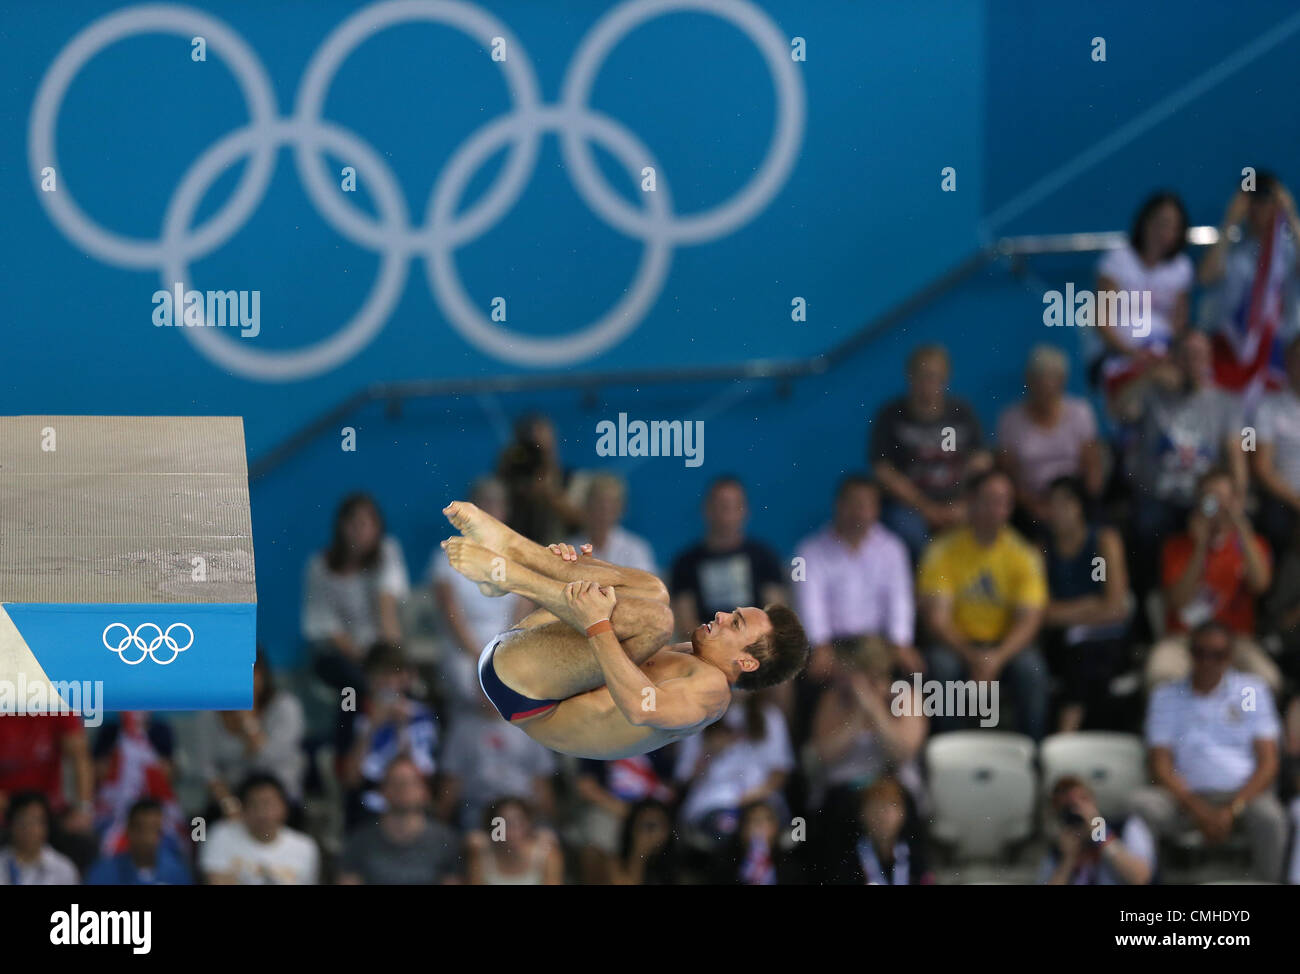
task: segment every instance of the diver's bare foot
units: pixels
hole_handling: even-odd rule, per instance
[[[465,537],[476,545],[501,555],[508,556],[515,532],[495,518],[483,511],[474,504],[466,501],[452,501],[442,511],[452,525]]]
[[[473,543],[462,537],[454,537],[443,541],[441,545],[446,552],[453,568],[469,580],[477,583],[481,592],[490,597],[499,597],[508,594],[508,590],[497,583],[504,581],[505,559],[491,551]]]

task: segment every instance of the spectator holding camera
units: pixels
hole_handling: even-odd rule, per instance
[[[364,712],[355,723],[356,736],[343,763],[341,777],[349,792],[348,820],[353,825],[367,812],[378,813],[384,810],[384,800],[380,785],[390,762],[400,756],[409,757],[425,778],[431,778],[436,769],[435,757],[439,738],[439,723],[433,711],[413,694],[414,673],[399,646],[381,643],[372,648],[366,665],[367,679],[371,689]]]
[[[273,774],[279,781],[291,806],[301,805],[306,758],[302,745],[307,728],[301,703],[296,696],[277,687],[265,657],[259,649],[253,668],[253,709],[248,711],[202,712],[197,719],[195,758],[199,773],[209,788],[210,816],[236,817],[240,807],[235,791],[248,775],[256,772]]]
[[[886,774],[896,775],[919,802],[924,788],[918,759],[927,737],[929,722],[910,682],[903,681],[895,688],[891,683],[893,652],[879,637],[837,641],[830,685],[820,699],[812,724],[812,733],[804,755],[811,786],[811,804],[819,809],[824,826],[812,842],[826,855],[825,836],[851,830],[858,815],[858,794],[862,788]]]
[[[1274,690],[1281,686],[1279,670],[1253,639],[1255,630],[1255,602],[1271,586],[1271,558],[1266,544],[1255,534],[1245,514],[1242,497],[1234,479],[1224,471],[1214,470],[1200,478],[1196,506],[1188,517],[1186,530],[1165,542],[1162,553],[1162,574],[1168,636],[1153,648],[1146,667],[1149,685],[1185,676],[1190,666],[1186,633],[1207,620],[1215,619],[1234,635],[1236,666],[1263,676]]]
[[[1050,885],[1147,885],[1151,883],[1156,863],[1156,843],[1151,831],[1139,816],[1130,816],[1118,821],[1106,822],[1100,814],[1091,791],[1081,777],[1066,775],[1057,780],[1051,791],[1051,805],[1057,819],[1056,834],[1042,865],[1040,882]]]

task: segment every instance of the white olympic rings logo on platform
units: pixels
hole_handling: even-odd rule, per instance
[[[461,0],[391,0],[364,8],[341,23],[316,50],[303,75],[292,117],[280,118],[273,88],[261,62],[240,35],[219,20],[193,8],[164,4],[136,6],[106,16],[85,27],[56,57],[41,82],[30,119],[28,152],[38,197],[64,235],[107,264],[133,269],[156,268],[167,291],[178,282],[189,284],[191,263],[219,248],[243,227],[269,188],[279,148],[291,145],[300,179],[319,214],[343,237],[382,256],[378,276],[362,306],[344,327],[326,339],[292,350],[257,350],[220,336],[212,327],[185,327],[181,330],[212,360],[247,378],[285,382],[329,371],[360,351],[382,329],[404,290],[411,259],[423,255],[429,286],[442,312],[462,336],[481,350],[513,364],[556,367],[590,358],[617,343],[638,325],[662,290],[675,245],[703,243],[729,234],[763,210],[789,177],[802,141],[805,111],[803,82],[784,38],[768,15],[747,0],[629,0],[606,13],[583,38],[568,68],[558,104],[543,104],[530,60],[517,38],[494,15]],[[120,235],[91,221],[62,184],[56,192],[40,192],[41,169],[56,166],[55,129],[62,100],[80,69],[101,50],[132,35],[149,32],[202,37],[234,73],[250,114],[249,124],[222,137],[198,157],[172,194],[156,241]],[[732,23],[753,41],[767,64],[776,88],[776,122],[765,156],[750,182],[711,210],[682,216],[673,214],[667,182],[648,149],[621,124],[587,106],[590,89],[608,53],[633,29],[655,17],[680,10],[711,14]],[[353,133],[320,117],[329,86],[345,58],[366,39],[395,24],[414,21],[452,25],[490,49],[496,36],[506,40],[504,71],[514,109],[481,129],[458,147],[435,182],[422,226],[413,226],[403,194],[381,154]],[[490,229],[515,205],[534,170],[541,135],[558,132],[566,169],[580,197],[608,224],[645,244],[635,280],[615,307],[577,332],[555,337],[530,337],[499,328],[466,295],[452,257],[456,249]],[[639,183],[644,166],[656,169],[657,187],[640,211],[609,186],[596,163],[588,141],[599,141]],[[348,159],[375,199],[378,221],[346,200],[329,175],[321,150]],[[462,193],[479,166],[506,144],[508,159],[490,190],[463,214],[455,213]],[[246,158],[247,165],[231,197],[199,227],[190,223],[205,193],[228,168]]]
[[[175,661],[178,656],[192,646],[194,641],[194,632],[186,623],[172,623],[165,631],[155,623],[144,623],[136,627],[134,631],[127,625],[122,623],[113,623],[105,628],[102,639],[106,648],[118,654],[124,663],[131,665],[138,665],[147,657],[159,665],[167,665]],[[172,631],[178,628],[186,629],[188,640],[184,646],[180,646],[172,636]],[[109,642],[109,633],[115,629],[121,629],[125,634],[115,646]],[[153,654],[163,645],[172,652],[170,658],[160,659]],[[140,657],[133,659],[127,658],[126,652],[129,648],[140,651]],[[151,630],[157,634],[146,643],[141,634],[146,630]]]

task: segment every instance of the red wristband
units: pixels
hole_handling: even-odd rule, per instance
[[[593,637],[599,634],[607,631],[612,632],[613,628],[609,619],[603,619],[586,628],[586,636]]]

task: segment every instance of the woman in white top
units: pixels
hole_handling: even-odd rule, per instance
[[[303,744],[306,727],[302,704],[293,694],[276,688],[266,659],[259,650],[253,672],[254,701],[253,710],[242,712],[203,712],[198,717],[196,763],[200,774],[208,785],[210,798],[225,817],[236,817],[241,809],[235,792],[248,775],[257,772],[272,774],[280,783],[291,806],[301,803],[306,760]]]
[[[1185,251],[1188,225],[1187,211],[1179,196],[1163,190],[1147,198],[1135,217],[1129,239],[1123,246],[1106,252],[1098,263],[1097,292],[1116,291],[1139,292],[1145,308],[1145,294],[1150,294],[1150,316],[1144,327],[1134,322],[1110,322],[1107,302],[1098,300],[1096,337],[1100,339],[1102,349],[1093,361],[1094,379],[1104,389],[1112,414],[1124,421],[1135,400],[1127,394],[1150,366],[1164,357],[1174,339],[1187,328],[1190,292],[1195,278],[1194,266]]]
[[[397,606],[409,593],[409,580],[401,549],[396,540],[386,535],[382,516],[372,497],[359,493],[346,497],[337,512],[330,546],[312,557],[307,566],[302,617],[303,638],[321,652],[317,665],[318,674],[333,686],[363,686],[361,666],[371,646],[378,641],[401,643],[401,635]]]
[[[506,797],[493,802],[484,814],[484,829],[470,834],[467,839],[469,885],[563,885],[563,856],[557,839],[550,830],[536,827],[529,807],[521,798]]]
[[[703,731],[680,742],[674,777],[687,788],[679,816],[698,842],[720,841],[733,834],[738,825],[740,808],[753,801],[782,802],[787,777],[794,768],[795,760],[786,720],[768,692],[758,691],[734,700],[723,718]]]
[[[0,885],[78,885],[81,879],[72,861],[53,849],[48,844],[50,813],[48,802],[40,792],[28,792],[15,795],[10,799],[9,812],[10,845],[0,851]]]

